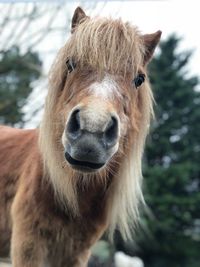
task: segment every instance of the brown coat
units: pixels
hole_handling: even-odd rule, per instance
[[[0,129],[0,164],[1,171],[0,176],[0,197],[1,201],[0,210],[0,257],[4,257],[9,255],[9,251],[12,229],[13,227],[12,242],[12,253],[16,260],[13,266],[40,266],[48,260],[51,266],[83,266],[89,255],[89,249],[94,242],[99,238],[106,226],[102,211],[102,206],[104,195],[95,191],[95,196],[84,197],[84,204],[81,193],[79,197],[82,215],[78,218],[73,218],[56,203],[53,190],[47,179],[43,177],[43,169],[42,162],[38,146],[38,130],[19,130],[1,126]],[[88,204],[92,197],[92,206],[88,209]]]

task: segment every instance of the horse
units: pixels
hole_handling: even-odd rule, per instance
[[[40,267],[44,266],[59,267],[83,267],[87,265],[91,252],[91,248],[101,237],[106,231],[112,239],[114,230],[118,228],[124,238],[130,237],[131,230],[138,222],[140,207],[144,201],[142,191],[142,174],[141,169],[142,157],[145,141],[153,113],[153,96],[147,73],[147,66],[161,37],[161,30],[151,34],[141,34],[137,27],[128,22],[124,22],[120,19],[97,17],[92,18],[86,15],[82,8],[78,7],[74,12],[71,24],[71,34],[65,45],[61,48],[49,72],[49,86],[44,109],[44,113],[39,129],[16,129],[5,126],[0,126],[0,197],[1,201],[0,210],[0,257],[11,255],[13,267]]]

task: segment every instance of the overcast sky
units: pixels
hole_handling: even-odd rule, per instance
[[[200,9],[199,7],[200,1],[196,0],[153,0],[155,1],[147,0],[112,1],[104,0],[88,1],[84,0],[80,1],[60,0],[37,0],[33,1],[29,0],[0,0],[0,2],[4,1],[11,2],[20,2],[24,3],[29,2],[39,2],[41,6],[49,3],[48,6],[58,3],[62,4],[63,8],[59,14],[54,20],[56,25],[60,27],[65,27],[66,20],[73,16],[73,10],[79,5],[86,7],[86,14],[88,11],[91,16],[95,15],[99,15],[117,17],[122,17],[123,20],[127,21],[127,20],[138,26],[143,33],[149,33],[157,31],[159,29],[163,31],[162,38],[164,39],[171,33],[177,33],[178,36],[183,37],[183,41],[181,43],[180,49],[185,50],[190,50],[194,51],[190,69],[191,74],[196,74],[200,76],[200,32],[199,28],[200,22]],[[66,34],[54,35],[52,40],[52,35],[40,44],[40,49],[44,51],[51,49],[57,51],[61,45],[62,46],[66,39]],[[24,10],[23,5],[17,3],[18,11]],[[1,12],[6,11],[5,4],[0,4]],[[27,34],[35,31],[35,27],[33,27],[28,29]],[[39,26],[47,27],[41,20]],[[48,68],[52,59],[51,59],[47,65]],[[95,2],[98,3],[95,9]],[[0,37],[4,40],[4,35]]]
[[[200,22],[200,10],[199,6],[200,2],[197,0],[162,0],[152,1],[148,0],[132,1],[100,1],[94,9],[94,1],[73,1],[65,0],[51,1],[49,0],[49,6],[56,2],[63,2],[63,8],[56,18],[55,22],[57,26],[64,27],[67,20],[72,17],[74,9],[79,5],[85,7],[90,16],[98,15],[102,16],[121,17],[125,21],[131,21],[133,24],[138,26],[143,33],[151,33],[161,29],[163,31],[162,38],[165,39],[170,33],[175,33],[184,39],[181,43],[180,50],[190,50],[194,51],[191,63],[188,67],[189,73],[200,76],[200,32],[199,28]],[[66,32],[59,35],[57,34],[51,35],[42,42],[40,43],[38,48],[44,61],[44,72],[47,73],[58,49],[63,45],[67,38]],[[44,98],[41,92],[46,93],[39,89],[36,88],[36,93],[31,99],[32,106],[29,104],[29,109],[36,106],[35,102],[42,102]],[[32,122],[26,127],[38,125],[40,118],[36,118],[36,122]],[[33,29],[29,28],[28,34],[35,31],[35,25]],[[53,50],[54,52],[46,56],[45,51],[49,51]],[[42,26],[43,22],[42,20],[37,27]],[[41,0],[35,2],[45,2]],[[2,3],[0,7],[4,7]],[[66,24],[66,29],[69,28]]]
[[[151,1],[149,0],[145,1],[142,0],[138,1],[119,1],[115,2],[111,1],[107,1],[107,3],[102,10],[102,15],[110,15],[116,17],[121,17],[125,20],[131,21],[134,24],[138,26],[140,30],[144,33],[149,33],[154,32],[158,30],[163,30],[162,38],[166,38],[169,34],[174,32],[178,34],[178,36],[183,37],[183,41],[180,47],[181,50],[190,50],[194,51],[192,60],[191,61],[191,73],[200,76],[200,31],[199,27],[200,23],[200,1],[196,0],[171,0]],[[92,13],[94,14],[100,11],[98,7]]]

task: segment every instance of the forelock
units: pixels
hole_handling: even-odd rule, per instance
[[[116,20],[104,18],[95,18],[93,19],[87,19],[79,25],[67,43],[65,49],[67,57],[72,57],[79,63],[81,67],[88,65],[97,70],[98,71],[106,71],[113,74],[125,74],[128,72],[136,73],[143,59],[143,46],[138,29],[128,23],[123,23],[120,19]]]

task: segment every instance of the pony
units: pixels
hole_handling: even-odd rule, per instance
[[[120,19],[116,19],[97,17],[89,18],[79,6],[74,13],[71,25],[71,35],[66,43],[59,52],[51,68],[49,75],[49,88],[46,100],[43,118],[39,129],[24,130],[0,126],[0,197],[1,201],[0,210],[0,257],[4,257],[10,254],[14,267],[40,267],[44,266],[59,267],[82,267],[87,266],[91,248],[107,230],[111,239],[115,229],[119,230],[125,238],[130,236],[132,226],[137,224],[139,215],[140,204],[144,202],[142,192],[142,181],[141,164],[144,145],[153,112],[153,98],[147,74],[147,66],[160,39],[161,31],[150,34],[141,34],[138,28]]]

